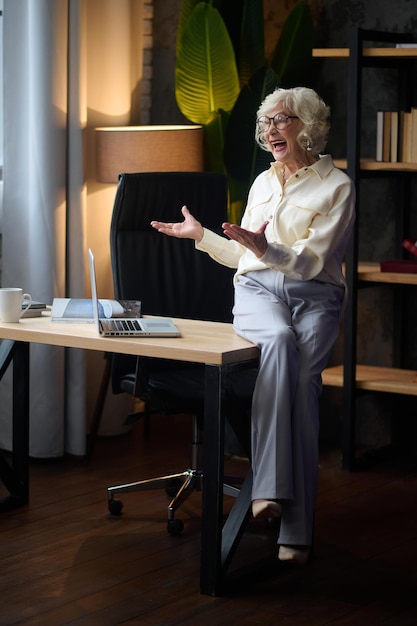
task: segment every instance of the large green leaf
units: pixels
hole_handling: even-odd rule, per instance
[[[256,71],[265,65],[264,23],[263,0],[224,0],[218,7],[228,29],[235,52],[240,81],[241,86],[245,85]]]
[[[177,57],[180,50],[183,33],[186,25],[194,8],[202,1],[200,0],[182,0],[179,17],[177,29],[176,50]]]
[[[223,108],[227,113],[231,111],[239,93],[239,82],[233,47],[226,26],[218,11],[204,2],[199,2],[191,12],[183,30],[177,57],[175,78],[177,103],[184,116],[192,122],[205,125],[209,123],[217,111]]]
[[[247,84],[253,74],[265,64],[264,20],[263,17],[263,4],[262,0],[246,0],[243,4],[243,11],[240,38],[240,52],[238,60],[239,75],[241,82],[241,86]]]
[[[226,173],[223,156],[223,151],[225,131],[229,120],[230,114],[220,109],[204,129],[204,148],[205,170]]]
[[[314,25],[312,15],[309,7],[305,2],[296,6],[290,14],[285,22],[282,32],[272,58],[271,65],[281,79],[282,86],[286,88],[303,85],[308,85],[311,80],[311,76],[310,72],[314,34]]]

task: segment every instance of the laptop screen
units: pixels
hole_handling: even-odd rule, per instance
[[[95,266],[94,256],[90,248],[88,252],[89,256],[89,262],[90,276],[92,297],[93,313],[94,319],[94,323],[99,331],[99,315],[98,300],[96,283]]]

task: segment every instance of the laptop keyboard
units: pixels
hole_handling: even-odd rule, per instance
[[[105,332],[109,332],[113,331],[120,332],[131,332],[140,331],[143,329],[138,321],[139,320],[126,318],[127,319],[101,319],[100,322],[102,327]]]

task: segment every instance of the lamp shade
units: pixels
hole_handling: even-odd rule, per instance
[[[104,127],[95,129],[96,149],[96,177],[99,182],[108,183],[118,182],[119,173],[183,171],[203,171],[203,127],[196,125],[150,125],[148,126]]]

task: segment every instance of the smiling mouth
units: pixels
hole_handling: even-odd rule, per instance
[[[275,141],[271,142],[271,146],[272,145],[274,150],[278,150],[284,147],[285,147],[287,142],[283,140],[279,140],[281,141]]]

